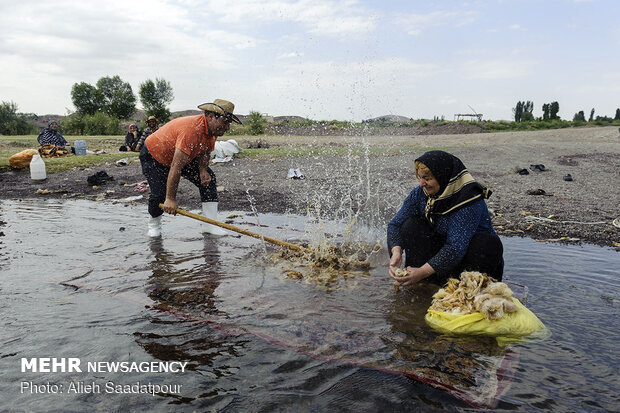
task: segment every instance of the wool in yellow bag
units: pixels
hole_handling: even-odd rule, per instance
[[[446,334],[467,335],[483,335],[496,337],[498,344],[503,345],[519,340],[523,337],[532,335],[534,333],[546,330],[546,328],[536,315],[528,309],[517,299],[513,297],[512,300],[518,308],[517,312],[505,313],[501,319],[497,320],[487,320],[481,312],[475,312],[468,314],[453,314],[429,309],[425,317],[427,324],[438,332]]]

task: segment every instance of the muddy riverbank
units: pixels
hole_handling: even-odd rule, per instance
[[[620,181],[620,135],[616,127],[536,131],[532,132],[476,133],[449,135],[373,136],[267,136],[260,138],[272,148],[301,148],[303,155],[283,157],[276,152],[272,156],[242,157],[227,163],[212,165],[218,180],[221,210],[234,210],[266,212],[306,214],[308,207],[327,217],[343,217],[354,214],[376,226],[385,226],[412,188],[417,184],[413,174],[413,160],[428,149],[444,149],[461,158],[474,177],[489,187],[494,193],[488,201],[497,231],[502,235],[525,236],[546,242],[589,243],[620,248],[620,229],[612,223],[620,217],[617,191]],[[146,203],[149,191],[139,192],[136,184],[143,180],[138,159],[133,157],[127,166],[119,167],[113,164],[90,168],[80,168],[49,175],[45,181],[32,182],[27,170],[0,173],[1,199],[20,199],[37,197],[84,198],[95,201],[116,200],[143,195],[141,199],[132,202]],[[190,209],[199,207],[198,191],[188,182],[184,181],[180,184],[179,206]],[[88,186],[86,178],[99,170],[104,170],[115,179],[97,187]],[[295,180],[286,178],[289,168],[298,168],[306,179]],[[532,171],[529,165],[544,165],[546,171]],[[517,173],[521,168],[529,171],[525,176]],[[242,147],[249,141],[239,138]],[[573,180],[563,180],[569,173]]]

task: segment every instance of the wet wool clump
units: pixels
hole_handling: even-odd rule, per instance
[[[301,280],[328,291],[344,288],[354,288],[356,283],[347,282],[360,274],[367,275],[371,265],[369,257],[381,249],[380,244],[372,245],[364,243],[346,243],[339,246],[333,245],[324,245],[316,247],[311,246],[302,251],[287,249],[281,249],[270,257],[271,263],[282,267],[282,271],[285,278]]]
[[[502,318],[505,313],[517,312],[518,308],[513,301],[513,291],[509,286],[490,277],[483,273],[472,271],[463,271],[458,279],[450,278],[444,287],[439,290],[434,294],[430,309],[453,314],[470,314],[474,312],[481,312],[487,320],[497,320]]]

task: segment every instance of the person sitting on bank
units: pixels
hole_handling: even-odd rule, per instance
[[[56,120],[50,120],[47,127],[40,132],[37,139],[40,145],[53,145],[59,147],[64,147],[68,145],[67,141],[65,139],[58,131],[58,124]]]
[[[151,218],[148,223],[148,237],[161,237],[161,216],[164,211],[170,214],[176,214],[177,210],[176,196],[181,176],[184,177],[199,189],[203,215],[217,221],[218,199],[216,176],[209,166],[210,154],[214,149],[217,138],[229,130],[231,122],[242,123],[234,113],[234,103],[216,98],[213,103],[205,103],[198,106],[203,114],[177,118],[167,123],[146,139],[139,156],[143,173],[147,179],[150,190],[148,209]],[[226,235],[225,230],[207,223],[206,232],[217,235]],[[158,205],[163,204],[163,209]]]
[[[451,277],[458,278],[462,271],[467,270],[483,272],[499,281],[503,278],[503,244],[495,232],[485,200],[492,192],[474,180],[459,158],[443,151],[428,151],[415,160],[415,174],[419,181],[419,186],[412,190],[397,213],[389,223],[387,233],[388,249],[390,253],[389,275],[394,279],[396,285],[412,285],[423,280],[442,285]],[[395,272],[402,264],[402,254],[404,250],[406,257],[405,265],[408,275],[401,277],[396,277]]]
[[[133,123],[129,125],[129,130],[125,137],[125,145],[122,145],[119,149],[119,151],[129,151],[138,152],[139,150],[138,145],[142,137],[142,132],[138,130],[137,124]]]
[[[140,151],[147,137],[159,129],[159,120],[154,116],[152,115],[147,118],[147,127],[142,131],[142,135],[136,147],[136,151]]]

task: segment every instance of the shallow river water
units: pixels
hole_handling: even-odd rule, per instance
[[[182,216],[164,218],[164,239],[153,241],[146,239],[144,207],[84,201],[25,200],[0,203],[0,302],[0,406],[2,410],[49,411],[133,410],[302,411],[462,411],[477,407],[515,411],[607,411],[620,406],[620,359],[618,322],[620,311],[620,254],[609,248],[544,244],[521,238],[503,238],[506,264],[505,278],[521,296],[527,296],[527,305],[549,329],[546,335],[501,347],[494,339],[446,337],[432,331],[423,320],[432,292],[426,288],[395,292],[387,275],[386,246],[370,257],[371,269],[356,271],[353,278],[342,279],[329,291],[311,282],[283,277],[287,266],[267,260],[276,248],[246,236],[212,237],[201,232],[202,223]],[[290,242],[310,241],[306,217],[262,214],[258,218],[245,214],[234,219],[234,225]],[[45,358],[76,358],[82,371],[30,371],[22,362]],[[339,241],[345,229],[336,223],[325,224],[332,242]],[[374,244],[378,235],[364,230],[367,243]],[[130,371],[110,371],[121,361]],[[152,371],[167,364],[177,371]]]

